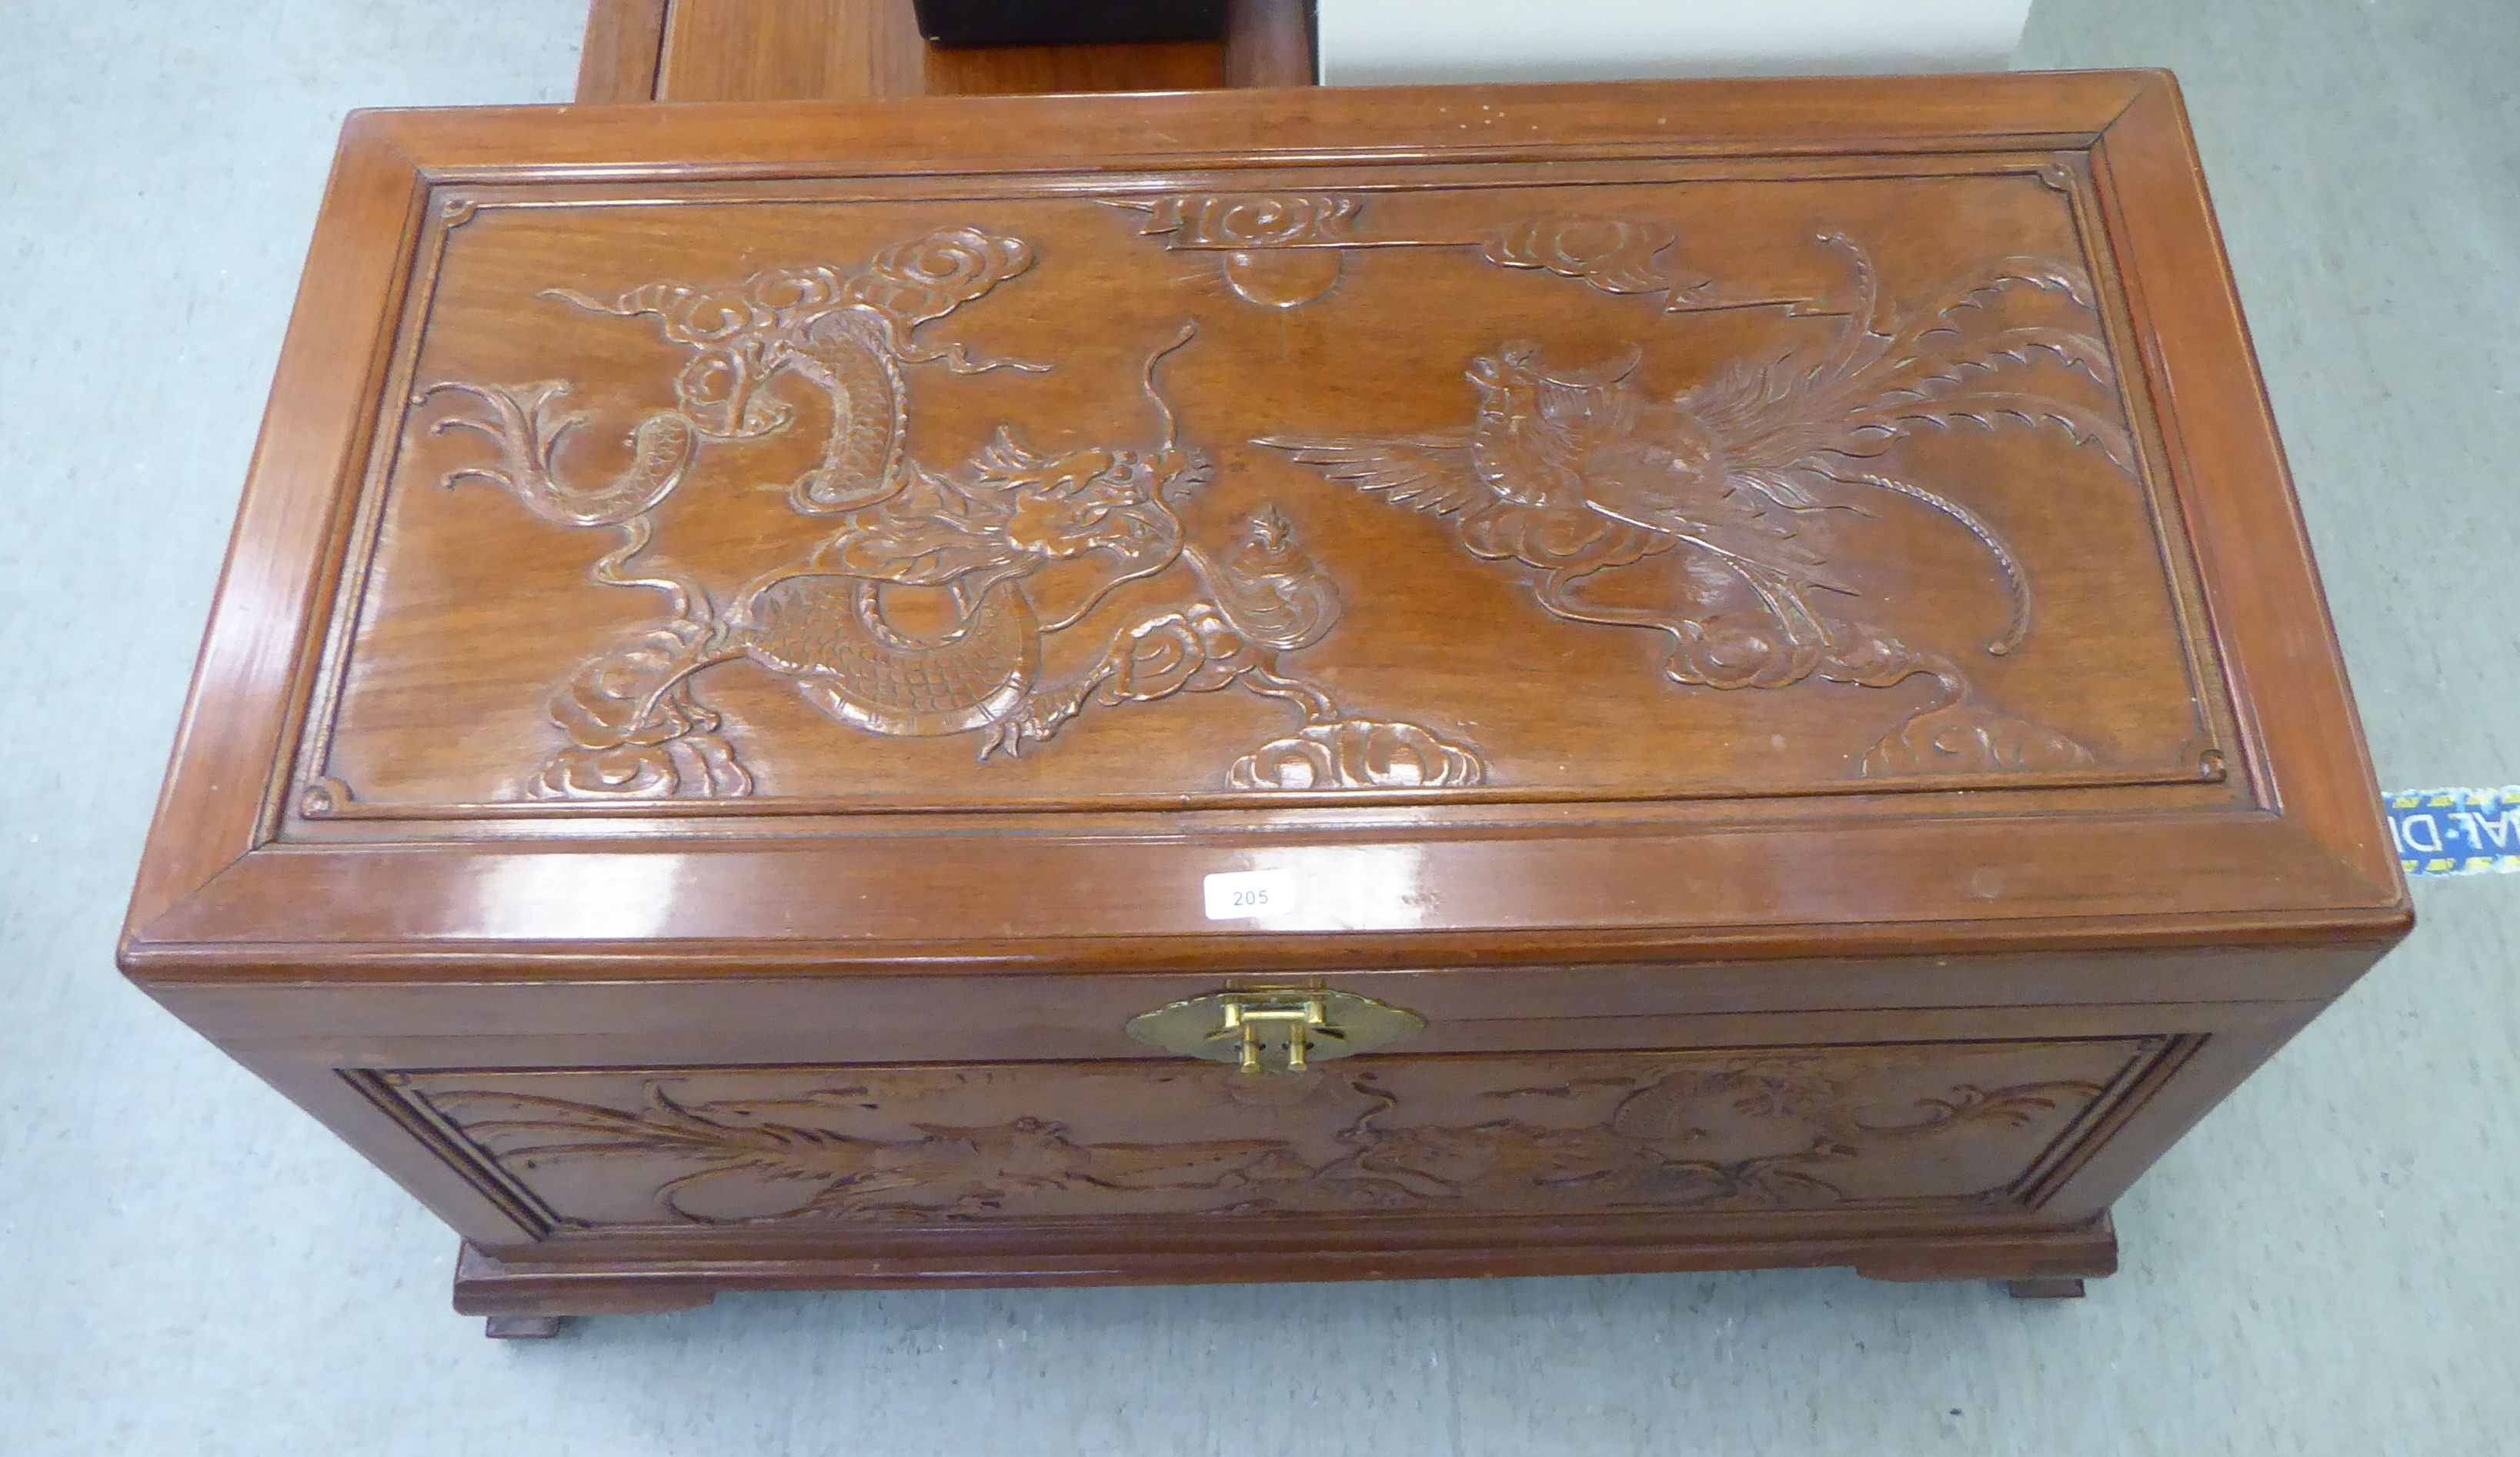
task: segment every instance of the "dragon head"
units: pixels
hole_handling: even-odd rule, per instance
[[[1003,529],[1012,545],[1034,556],[1058,560],[1099,551],[1117,556],[1128,569],[1169,559],[1180,549],[1181,526],[1170,506],[1212,478],[1214,465],[1203,452],[1180,442],[1176,413],[1156,386],[1157,364],[1195,337],[1195,326],[1186,324],[1171,341],[1151,352],[1144,367],[1142,387],[1163,425],[1162,442],[1148,450],[1094,445],[1052,457],[1038,456],[1018,443],[1005,427],[977,458],[978,487],[1005,502],[1010,514]]]
[[[1035,455],[1003,428],[978,456],[973,494],[993,497],[1006,516],[1001,529],[1011,546],[1039,559],[1063,560],[1095,552],[1108,553],[1132,564],[1170,556],[1178,548],[1182,529],[1169,505],[1206,479],[1213,470],[1202,452],[1171,444],[1148,451],[1093,445],[1051,456]]]

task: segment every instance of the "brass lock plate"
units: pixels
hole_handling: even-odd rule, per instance
[[[1295,1073],[1314,1064],[1374,1050],[1422,1030],[1426,1023],[1418,1014],[1351,993],[1305,989],[1218,993],[1171,1004],[1132,1019],[1125,1029],[1132,1039],[1178,1054],[1238,1065],[1245,1073]]]

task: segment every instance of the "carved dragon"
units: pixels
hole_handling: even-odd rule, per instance
[[[564,410],[565,381],[508,387],[450,381],[428,386],[414,402],[451,391],[481,401],[487,413],[439,418],[431,432],[473,431],[496,444],[499,462],[452,470],[444,482],[487,481],[558,526],[616,529],[621,543],[590,569],[593,581],[663,593],[673,615],[588,660],[553,699],[553,719],[572,740],[528,784],[536,797],[743,796],[754,785],[692,680],[716,664],[744,660],[789,680],[805,703],[838,722],[880,735],[925,737],[977,731],[982,760],[1046,741],[1084,709],[1238,686],[1294,704],[1304,724],[1228,770],[1234,788],[1355,788],[1473,782],[1485,771],[1473,753],[1416,725],[1350,717],[1321,688],[1282,671],[1280,657],[1317,642],[1336,622],[1340,601],[1273,509],[1258,514],[1229,552],[1213,557],[1187,541],[1173,506],[1212,475],[1204,454],[1185,444],[1155,379],[1159,361],[1194,338],[1193,325],[1149,353],[1140,383],[1163,429],[1152,447],[1091,446],[1048,456],[1031,450],[1006,426],[958,472],[935,473],[909,456],[906,365],[937,363],[959,373],[1050,368],[925,343],[916,332],[1031,266],[1021,240],[959,227],[878,252],[864,269],[775,269],[724,288],[652,283],[608,299],[562,290],[544,296],[612,316],[653,318],[664,340],[692,352],[675,381],[675,407],[649,413],[631,431],[632,462],[612,479],[584,486],[567,479],[558,453],[587,414]],[[819,461],[786,490],[792,511],[828,524],[810,550],[745,581],[722,602],[691,575],[629,569],[655,536],[655,512],[687,478],[702,445],[762,440],[789,429],[797,414],[771,387],[792,376],[825,392],[832,419]],[[1090,668],[1059,682],[1043,682],[1043,639],[1088,621],[1121,585],[1179,570],[1176,603],[1120,625]],[[1043,579],[1057,568],[1070,601],[1045,621]],[[924,602],[931,622],[906,627],[896,607]]]

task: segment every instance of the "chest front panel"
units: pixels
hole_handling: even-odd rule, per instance
[[[1913,1207],[1994,1211],[2031,1207],[2037,1177],[2169,1044],[2165,1038],[1361,1060],[1295,1074],[1254,1075],[1216,1066],[1130,1063],[562,1071],[435,1070],[378,1074],[379,1091],[422,1115],[477,1172],[558,1231],[867,1226],[944,1229],[973,1224],[1333,1214],[1530,1216]]]

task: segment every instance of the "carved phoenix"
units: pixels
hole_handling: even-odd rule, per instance
[[[1680,395],[1657,398],[1637,384],[1639,348],[1594,369],[1551,367],[1534,342],[1513,341],[1469,365],[1478,412],[1469,428],[1404,434],[1262,437],[1256,441],[1400,507],[1451,519],[1467,550],[1484,560],[1521,563],[1540,605],[1566,620],[1660,631],[1673,643],[1661,672],[1676,683],[1721,689],[1785,687],[1815,676],[1882,688],[1921,673],[1940,679],[1940,696],[1864,758],[1864,772],[2078,767],[2090,754],[2063,734],[1985,709],[1955,662],[1829,611],[1829,599],[1859,595],[1828,571],[1833,526],[1886,493],[1937,511],[1984,546],[2007,601],[2007,619],[1985,651],[2000,656],[2019,647],[2031,627],[2031,583],[1997,529],[1964,503],[1878,464],[1893,444],[1923,426],[2051,429],[2132,472],[2132,443],[2109,412],[2044,390],[2030,366],[2041,355],[2107,389],[2115,384],[2087,283],[2076,271],[2042,259],[2008,258],[1954,292],[1940,310],[1904,320],[1885,299],[1867,254],[1841,235],[1823,237],[1854,274],[1855,307],[1834,341],[1767,361],[1736,361]],[[1586,595],[1602,575],[1674,551],[1688,554],[1683,587],[1648,605]],[[2019,294],[2059,295],[2074,306],[2074,323],[2022,318],[2000,305]]]

